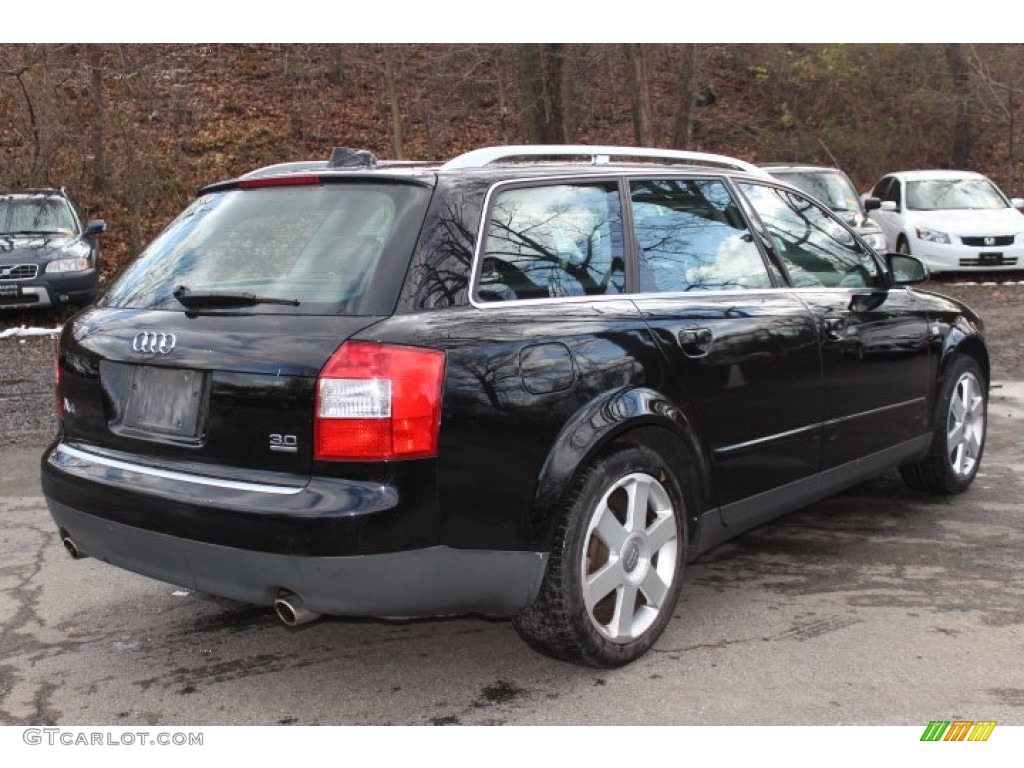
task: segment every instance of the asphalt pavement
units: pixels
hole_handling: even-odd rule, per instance
[[[1024,453],[1018,426],[1024,418],[1024,383],[1002,382],[993,390],[987,447],[980,475],[968,494],[940,499],[908,490],[894,472],[762,527],[716,549],[689,566],[676,617],[651,653],[630,666],[610,672],[582,668],[540,657],[519,640],[508,622],[471,617],[407,622],[329,618],[296,630],[285,629],[269,610],[188,592],[87,559],[75,562],[64,553],[39,491],[38,469],[43,433],[30,430],[0,453],[0,725],[438,724],[925,725],[932,720],[995,720],[1002,724],[1024,724]]]

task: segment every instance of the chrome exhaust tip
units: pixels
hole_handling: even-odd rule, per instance
[[[65,549],[72,559],[82,559],[88,556],[79,550],[73,539],[69,536],[64,536],[62,539],[62,543]]]
[[[280,621],[287,627],[295,627],[313,622],[320,618],[320,614],[309,610],[297,594],[282,592],[278,596],[274,603],[275,612]]]

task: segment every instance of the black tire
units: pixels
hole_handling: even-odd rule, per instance
[[[971,484],[978,471],[984,449],[987,413],[987,383],[980,366],[974,358],[964,355],[960,355],[952,361],[943,379],[937,401],[932,442],[927,456],[919,462],[899,468],[905,482],[913,488],[939,494],[955,494],[965,491]]]
[[[911,255],[910,247],[909,242],[903,234],[898,237],[896,248],[896,252],[902,254],[907,255]]]
[[[564,517],[558,523],[544,579],[533,606],[512,620],[517,633],[534,649],[558,659],[600,668],[613,668],[634,661],[653,645],[671,618],[681,588],[687,541],[684,495],[672,469],[654,450],[643,446],[624,445],[596,459],[583,474],[570,497]],[[643,522],[633,513],[643,503]]]

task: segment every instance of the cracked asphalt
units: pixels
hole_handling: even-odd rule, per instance
[[[677,724],[916,725],[936,719],[991,719],[1003,724],[1024,724],[1024,503],[1020,427],[1024,414],[1024,382],[1002,382],[991,394],[989,438],[981,473],[970,493],[940,499],[912,492],[892,473],[779,520],[723,545],[689,566],[676,617],[651,653],[623,670],[596,671],[549,660],[527,649],[506,621],[470,617],[406,622],[330,618],[297,630],[283,629],[270,610],[191,593],[89,560],[71,561],[60,545],[38,487],[38,459],[53,424],[38,414],[17,421],[19,433],[0,447],[0,725],[434,724]],[[28,365],[8,391],[28,403],[49,397]]]

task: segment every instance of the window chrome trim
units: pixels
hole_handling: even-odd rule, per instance
[[[534,299],[516,299],[507,301],[481,302],[476,297],[483,248],[486,237],[486,228],[493,198],[497,194],[509,188],[529,188],[537,186],[552,186],[556,184],[567,184],[595,186],[601,184],[614,184],[621,203],[621,191],[618,187],[622,174],[607,174],[581,175],[577,173],[560,174],[550,176],[528,177],[502,180],[490,186],[484,199],[474,249],[468,293],[470,305],[478,309],[513,304],[517,306],[528,306],[572,299],[591,301],[601,298],[623,299],[629,296],[628,292],[616,294],[603,294],[599,296],[557,297]]]
[[[721,180],[729,189],[735,201],[746,200],[727,184],[730,176],[713,172],[717,169],[703,168],[685,168],[673,174],[673,169],[659,168],[630,169],[627,173],[621,170],[611,174],[599,173],[560,173],[549,176],[520,177],[499,181],[490,186],[484,199],[473,254],[468,292],[469,305],[477,309],[490,309],[509,306],[516,307],[549,306],[553,304],[590,302],[616,300],[629,300],[640,297],[659,298],[735,295],[743,291],[748,296],[751,292],[794,290],[790,284],[758,288],[687,292],[628,292],[587,296],[552,297],[536,299],[515,299],[504,301],[481,302],[476,297],[479,271],[492,197],[510,187],[548,186],[561,183],[584,184],[619,183],[620,205],[622,201],[621,182],[639,179],[668,179]],[[623,234],[625,235],[626,212],[623,208]],[[840,290],[843,288],[833,287],[826,290]]]
[[[48,461],[59,469],[53,458],[58,453],[83,461],[112,468],[167,480],[171,480],[199,485],[277,495],[296,495],[304,491],[304,487],[296,487],[251,483],[210,477],[175,471],[159,469],[101,456],[63,444],[59,444]]]

